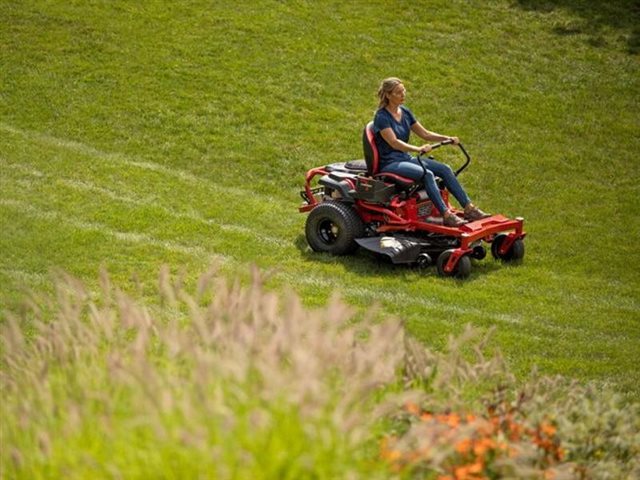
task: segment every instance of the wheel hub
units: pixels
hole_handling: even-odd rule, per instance
[[[318,233],[320,237],[325,243],[330,244],[334,243],[338,237],[340,230],[336,224],[329,220],[326,220],[319,223],[318,228]]]

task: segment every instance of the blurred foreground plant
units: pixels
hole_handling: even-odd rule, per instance
[[[580,385],[560,377],[540,377],[534,371],[524,386],[512,376],[499,353],[488,359],[483,352],[487,337],[478,341],[479,331],[469,327],[459,337],[450,337],[448,347],[442,352],[430,352],[410,338],[406,337],[405,378],[408,384],[425,392],[418,402],[407,402],[396,412],[393,430],[381,440],[380,453],[394,471],[404,478],[423,478],[443,480],[518,479],[640,479],[640,407],[636,404],[626,404],[620,396],[606,389]]]
[[[354,312],[335,296],[323,310],[305,310],[293,294],[283,300],[265,290],[257,271],[248,287],[210,273],[201,277],[195,293],[190,294],[163,269],[160,276],[160,305],[148,306],[111,286],[109,276],[102,275],[103,292],[95,299],[77,282],[67,277],[57,285],[57,299],[48,305],[39,300],[21,317],[11,317],[2,328],[2,445],[0,474],[10,478],[350,478],[366,473],[371,478],[384,473],[373,467],[364,444],[372,438],[371,429],[377,418],[373,413],[380,389],[397,380],[403,355],[402,329],[399,322],[352,322]],[[53,319],[42,312],[54,312]]]
[[[498,352],[486,354],[489,336],[469,327],[441,352],[430,351],[405,333],[399,321],[374,322],[375,308],[360,317],[336,296],[323,309],[305,309],[295,295],[279,296],[266,290],[257,270],[248,285],[207,272],[190,292],[164,268],[160,274],[158,303],[135,300],[112,285],[107,274],[101,276],[102,292],[92,293],[68,276],[58,281],[56,298],[33,298],[22,312],[0,326],[0,428],[0,478],[50,478],[371,479],[380,478],[473,479],[522,478],[637,479],[640,472],[640,413],[636,404],[626,406],[617,395],[557,378],[533,376],[524,383],[517,381]]]

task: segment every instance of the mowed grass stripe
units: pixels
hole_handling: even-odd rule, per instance
[[[120,153],[104,152],[84,143],[55,137],[41,133],[17,128],[0,121],[0,130],[19,137],[29,142],[64,150],[77,154],[82,158],[93,159],[84,166],[82,162],[73,164],[72,171],[77,174],[89,170],[93,177],[102,168],[125,167],[122,171],[123,176],[134,171],[139,171],[157,174],[163,181],[153,182],[154,177],[146,178],[145,183],[147,188],[155,188],[170,180],[179,180],[170,184],[176,191],[173,200],[184,197],[185,202],[191,201],[197,194],[209,196],[210,202],[224,204],[225,210],[240,209],[251,211],[258,215],[267,210],[272,216],[275,210],[282,212],[282,223],[289,225],[295,223],[290,220],[291,205],[282,205],[281,201],[271,196],[262,194],[249,187],[230,186],[216,183],[183,170],[172,168],[156,163],[134,159]],[[269,222],[257,222],[261,227],[273,225]],[[27,159],[29,162],[36,161],[35,155]],[[294,196],[295,192],[291,192],[292,201],[297,201]],[[115,173],[111,170],[111,180]],[[50,157],[51,153],[42,152]],[[254,221],[260,218],[253,216]]]
[[[126,205],[133,205],[141,207],[155,207],[167,215],[179,219],[187,219],[204,225],[217,227],[224,231],[238,233],[251,237],[255,241],[275,245],[283,243],[278,239],[259,232],[249,227],[205,218],[194,210],[182,212],[163,206],[153,199],[140,197],[135,195],[119,193],[107,188],[102,187],[90,181],[77,180],[60,177],[56,180],[61,185],[91,194],[95,194]],[[3,167],[21,172],[26,175],[45,182],[50,180],[44,172],[22,164],[11,164],[5,159],[0,157],[0,163]],[[27,182],[27,186],[35,186]]]
[[[7,184],[6,192],[17,187],[21,191],[15,193],[28,201],[42,202],[48,208],[51,202],[57,202],[57,208],[75,217],[95,216],[88,221],[116,224],[112,228],[116,230],[140,229],[154,231],[159,236],[187,237],[199,236],[201,245],[219,244],[219,250],[237,249],[249,243],[262,251],[273,251],[273,247],[287,245],[294,251],[293,238],[299,231],[299,226],[286,226],[303,221],[301,216],[291,215],[287,205],[282,206],[266,197],[235,188],[226,188],[192,175],[135,161],[119,155],[105,154],[85,145],[18,130],[4,124],[4,129],[19,135],[17,146],[7,152],[13,164],[3,160],[3,166],[15,169],[31,177],[22,185]],[[269,221],[270,214],[281,209],[284,225]],[[121,203],[113,207],[105,208],[104,199],[94,198],[96,193]],[[86,195],[62,195],[61,187],[72,188]],[[45,141],[45,151],[30,148],[35,141]],[[51,145],[63,150],[60,156],[49,151]],[[137,225],[131,225],[132,219],[127,217],[127,210],[136,218]],[[279,229],[278,236],[269,234],[270,230]],[[215,228],[233,235],[219,235]],[[147,208],[146,213],[134,207]],[[164,222],[162,216],[172,218]],[[102,184],[97,184],[94,179],[100,179]],[[39,168],[30,166],[33,161]],[[86,158],[88,154],[99,156]],[[187,220],[186,224],[175,220]],[[254,251],[244,253],[253,255]]]
[[[4,123],[0,123],[0,129],[5,131],[22,137],[27,140],[36,141],[47,146],[60,148],[76,152],[89,157],[161,173],[190,184],[197,184],[204,185],[213,190],[217,190],[227,192],[233,194],[244,194],[245,192],[237,188],[214,184],[202,178],[181,170],[164,166],[156,163],[131,159],[119,153],[104,152],[84,143],[55,137],[38,132],[23,130]]]
[[[51,280],[49,275],[41,273],[37,273],[6,267],[0,267],[0,274],[2,274],[22,285],[27,285],[41,287],[46,286]]]
[[[65,224],[75,229],[96,232],[122,242],[143,244],[156,247],[206,260],[213,260],[224,261],[227,259],[225,255],[209,252],[203,248],[198,246],[191,246],[169,241],[157,239],[147,234],[134,232],[123,232],[114,230],[100,224],[87,222],[69,217],[58,212],[51,210],[47,211],[39,209],[28,203],[4,198],[0,200],[0,206],[15,210],[21,214],[40,220],[48,222]]]

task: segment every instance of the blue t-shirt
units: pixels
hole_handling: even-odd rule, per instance
[[[378,150],[380,162],[380,168],[392,162],[410,160],[411,156],[406,152],[395,149],[385,141],[379,132],[387,128],[392,128],[397,138],[404,142],[408,142],[411,131],[411,126],[417,122],[412,112],[406,107],[401,105],[402,117],[398,122],[386,108],[380,108],[376,113],[374,119],[374,129],[376,145]]]

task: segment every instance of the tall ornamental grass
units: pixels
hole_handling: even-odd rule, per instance
[[[36,305],[22,318],[12,317],[2,329],[2,473],[5,478],[291,478],[353,478],[369,468],[363,443],[370,438],[376,391],[394,380],[402,357],[402,333],[399,322],[391,321],[375,325],[349,325],[354,312],[336,298],[321,310],[305,310],[295,296],[280,300],[274,294],[264,291],[257,275],[248,287],[209,275],[203,276],[193,296],[172,281],[165,270],[161,276],[159,306],[144,306],[110,285],[107,275],[102,277],[103,293],[96,300],[77,283],[66,281],[58,285],[56,301],[43,307]]]
[[[638,405],[623,405],[618,396],[555,378],[533,376],[525,385],[517,383],[500,353],[487,354],[488,341],[471,328],[450,341],[444,352],[432,352],[405,334],[400,320],[379,320],[376,308],[357,313],[336,296],[320,309],[306,309],[294,295],[280,296],[266,290],[257,271],[249,282],[227,279],[211,271],[190,288],[162,269],[156,303],[144,303],[113,286],[107,274],[101,275],[102,292],[93,293],[70,277],[60,277],[54,298],[32,297],[20,312],[9,313],[1,328],[0,385],[2,389],[0,453],[0,477],[14,479],[83,478],[332,479],[385,478],[470,479],[493,478],[632,478],[639,473],[640,427]]]

